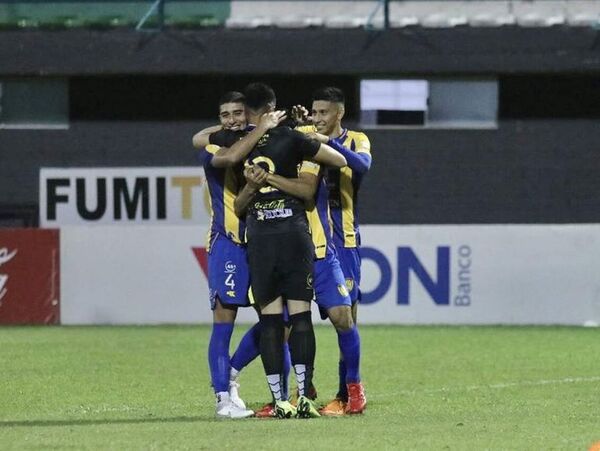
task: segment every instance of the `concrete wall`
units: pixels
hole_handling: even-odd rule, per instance
[[[526,78],[509,89],[500,88],[500,119],[498,129],[451,130],[429,129],[367,130],[373,144],[374,166],[365,183],[361,201],[362,223],[459,223],[600,222],[600,159],[597,154],[600,131],[596,120],[600,115],[598,32],[590,27],[558,27],[543,29],[512,27],[489,29],[426,29],[418,27],[385,31],[351,30],[237,30],[167,31],[157,34],[128,31],[0,32],[0,77],[53,76],[64,78],[148,76],[213,77],[216,81],[228,77],[279,76],[291,83],[297,75],[344,78],[349,85],[362,76],[387,77],[476,77],[537,76],[587,76],[586,86],[560,114],[553,114],[569,97],[569,86],[581,84],[577,81],[566,84],[558,101],[552,98],[554,87],[538,93]],[[72,119],[68,130],[0,130],[0,205],[37,205],[39,167],[64,166],[195,165],[190,137],[206,123],[195,122],[191,115],[137,118],[133,120],[103,118],[98,121],[82,113]],[[536,111],[507,108],[515,99],[526,98],[528,103],[550,106]],[[213,89],[220,92],[226,84],[215,83]]]
[[[503,121],[498,129],[482,130],[439,130],[433,129],[365,130],[372,142],[374,160],[373,167],[365,182],[360,201],[362,222],[386,224],[455,223],[535,223],[600,222],[600,162],[597,145],[600,140],[600,128],[594,120]],[[0,132],[0,204],[37,204],[39,167],[83,166],[87,167],[120,166],[195,165],[191,135],[205,124],[190,122],[121,122],[75,122],[69,130],[4,130]]]

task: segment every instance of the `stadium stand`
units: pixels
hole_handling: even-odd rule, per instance
[[[35,28],[53,29],[134,27],[143,17],[146,28],[151,28],[159,24],[180,28],[198,28],[220,26],[235,29],[254,29],[264,27],[295,29],[322,27],[337,29],[348,29],[366,27],[382,28],[386,22],[393,28],[420,26],[428,28],[451,28],[459,26],[484,27],[517,26],[530,28],[562,25],[575,26],[596,26],[600,21],[600,2],[596,0],[365,0],[293,1],[285,0],[253,1],[249,0],[227,1],[159,0],[154,2],[141,0],[127,1],[72,1],[46,2],[30,0],[0,0],[0,27],[4,29]]]

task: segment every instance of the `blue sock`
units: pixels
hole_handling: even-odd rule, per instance
[[[234,354],[231,359],[231,365],[235,370],[240,371],[260,355],[259,343],[260,341],[260,323],[257,323],[245,333],[240,342]]]
[[[289,376],[292,364],[291,363],[291,357],[287,341],[284,345],[284,367],[283,380],[282,395],[282,399],[286,400],[289,399],[289,385],[288,387]]]
[[[228,391],[229,387],[230,360],[229,355],[229,346],[232,333],[234,327],[232,323],[214,323],[213,325],[211,337],[209,345],[208,356],[212,382],[215,393]]]
[[[353,326],[352,329],[338,333],[338,343],[344,362],[346,370],[345,379],[345,383],[351,383],[360,382],[359,366],[360,364],[360,337],[356,326]]]
[[[338,366],[339,382],[339,388],[336,397],[345,401],[346,401],[348,397],[346,381],[346,366],[344,360],[339,360]]]

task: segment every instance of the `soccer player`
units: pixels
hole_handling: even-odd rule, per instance
[[[247,183],[235,200],[235,208],[238,213],[247,209],[247,231],[249,264],[252,276],[252,292],[260,310],[260,352],[271,393],[275,401],[277,416],[284,419],[293,416],[305,418],[319,415],[312,401],[305,396],[307,388],[311,385],[316,345],[310,310],[310,303],[313,297],[313,248],[306,217],[303,200],[267,185],[261,187]],[[343,156],[329,147],[285,126],[279,126],[265,133],[257,128],[238,141],[255,145],[247,160],[248,171],[253,171],[252,166],[259,166],[268,172],[290,178],[298,178],[298,166],[304,159],[311,159],[330,166],[343,167],[346,163]],[[283,313],[284,301],[289,312],[291,327],[289,343],[291,357],[300,395],[296,408],[282,397],[284,322]],[[271,88],[261,83],[254,83],[245,88],[246,110],[250,122],[255,121],[262,115],[275,109],[276,99],[275,94]],[[236,132],[224,130],[210,135],[210,143],[228,147],[240,137]]]
[[[347,161],[347,166],[340,169],[329,169],[326,177],[329,190],[329,203],[333,225],[333,242],[345,278],[345,282],[352,304],[352,321],[345,324],[349,329],[343,328],[340,334],[340,327],[336,325],[341,352],[339,364],[339,389],[335,399],[326,405],[320,412],[325,415],[337,415],[362,413],[366,406],[366,399],[359,371],[360,341],[356,328],[357,306],[360,299],[360,257],[359,253],[360,237],[356,206],[357,196],[363,177],[371,166],[370,142],[364,133],[348,130],[341,126],[345,111],[345,98],[342,91],[335,87],[326,87],[316,91],[313,95],[312,110],[312,127],[301,129],[321,142],[326,143],[343,155]],[[343,347],[347,348],[349,352],[344,352]]]
[[[212,384],[216,395],[216,416],[220,418],[244,418],[253,415],[253,411],[246,408],[238,393],[236,380],[230,381],[230,369],[229,346],[238,307],[248,305],[247,295],[249,283],[246,251],[243,245],[245,233],[245,224],[236,215],[233,208],[234,199],[238,192],[241,173],[240,163],[253,147],[238,144],[229,149],[209,145],[208,137],[211,132],[222,129],[243,133],[246,128],[245,108],[243,94],[236,92],[228,92],[219,100],[219,118],[221,125],[206,129],[196,134],[193,139],[193,145],[200,150],[199,158],[204,168],[210,200],[211,220],[208,237],[208,272],[210,301],[213,312],[213,325],[208,353]],[[284,116],[280,113],[274,113],[257,125],[259,130],[265,130],[278,123],[277,117]]]

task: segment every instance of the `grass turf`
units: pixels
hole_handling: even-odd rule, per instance
[[[0,327],[0,449],[9,449],[323,449],[545,449],[584,450],[600,439],[600,342],[597,329],[543,327],[362,327],[362,373],[370,405],[363,416],[306,420],[261,420],[215,421],[214,406],[206,360],[210,327]],[[315,382],[322,402],[334,395],[337,384],[337,342],[332,328],[324,326],[316,328],[318,349]],[[241,394],[251,407],[258,408],[270,398],[259,360],[250,365],[241,376]],[[237,343],[246,326],[238,326],[231,343]]]

